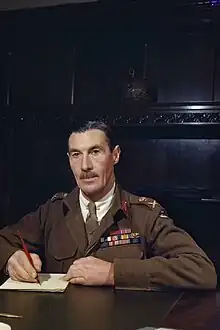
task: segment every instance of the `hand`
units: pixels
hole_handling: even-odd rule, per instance
[[[18,250],[8,259],[7,266],[7,270],[11,279],[18,281],[31,282],[37,282],[36,278],[37,276],[36,269],[38,273],[39,272],[41,271],[42,263],[38,255],[32,253],[30,254],[32,258],[36,270],[33,268],[24,252],[20,250]]]
[[[73,262],[64,278],[66,280],[73,284],[89,285],[93,286],[110,285],[114,285],[114,267],[112,263],[101,260],[90,256],[91,257],[82,258],[77,260]]]

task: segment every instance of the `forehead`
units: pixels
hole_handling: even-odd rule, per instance
[[[102,131],[98,129],[92,129],[85,132],[79,133],[72,133],[69,138],[69,146],[70,148],[81,149],[89,148],[95,145],[108,145],[107,139],[105,133]]]

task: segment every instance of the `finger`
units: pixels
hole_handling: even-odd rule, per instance
[[[18,278],[20,277],[14,272],[10,271],[9,274],[10,278],[15,281],[22,281]]]
[[[14,263],[13,267],[9,269],[9,273],[10,277],[16,280],[21,281],[32,282],[36,282],[36,279],[30,276],[30,274],[26,272],[26,270],[17,262],[18,263]]]
[[[80,277],[84,277],[83,274],[83,269],[78,267],[79,266],[72,265],[69,269],[67,273],[64,277],[64,280],[68,281],[73,278]]]
[[[72,277],[72,271],[73,265],[71,266],[70,267],[66,275],[63,276],[63,278],[65,281],[69,281]]]
[[[15,269],[17,263],[28,273],[31,278],[35,278],[37,275],[36,271],[33,267],[25,254],[26,253],[21,253],[23,254],[20,254],[16,261],[18,262],[13,264]]]
[[[74,261],[73,264],[74,265],[80,265],[88,263],[88,261],[92,258],[90,257],[84,257],[86,258],[81,258]]]
[[[15,274],[11,273],[10,275],[9,273],[10,278],[15,281],[19,281]]]
[[[17,278],[21,281],[30,282],[36,282],[35,276],[36,278],[36,273],[34,270],[33,276],[26,271],[20,264],[18,264],[15,270],[16,274],[17,274]]]
[[[64,277],[65,280],[69,280],[72,276],[72,274],[74,271],[75,266],[73,265],[72,264],[69,268],[67,273]]]
[[[85,284],[85,280],[84,277],[75,277],[77,278],[73,278],[69,281],[71,284],[75,284],[84,285]]]
[[[40,257],[36,254],[32,253],[31,255],[33,262],[34,265],[36,270],[38,271],[36,272],[41,272],[42,264]]]
[[[33,283],[37,282],[36,279],[30,278],[30,280],[25,279],[21,276],[17,274],[13,274],[15,275],[11,277],[13,280],[23,282]]]

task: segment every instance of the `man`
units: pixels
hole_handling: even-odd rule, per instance
[[[119,162],[120,154],[120,147],[114,143],[110,128],[102,122],[88,122],[78,129],[73,131],[69,138],[68,145],[68,152],[69,162],[78,187],[68,194],[58,194],[41,206],[37,211],[26,216],[16,224],[5,228],[0,231],[0,270],[7,271],[10,277],[15,280],[35,282],[37,274],[42,269],[46,272],[64,273],[64,279],[74,284],[87,285],[109,285],[117,287],[152,290],[156,290],[167,287],[186,288],[211,289],[216,287],[216,274],[212,263],[207,256],[187,233],[176,227],[166,214],[165,210],[155,201],[150,198],[135,196],[123,190],[115,181],[114,166]],[[22,249],[17,233],[18,229],[23,237],[31,254],[35,269],[31,265]]]

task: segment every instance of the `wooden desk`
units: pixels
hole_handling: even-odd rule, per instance
[[[166,327],[187,330],[219,330],[220,320],[220,305],[217,304],[217,299],[220,303],[220,296],[215,292],[193,292],[189,293],[171,292],[114,291],[108,288],[79,287],[71,285],[67,289],[65,293],[53,293],[49,294],[41,293],[17,292],[0,291],[0,312],[11,313],[22,315],[24,319],[7,319],[0,316],[0,322],[4,322],[10,324],[13,330],[108,330],[134,330],[148,326],[155,327]]]
[[[163,326],[168,328],[186,330],[220,330],[220,293],[214,292],[192,292],[183,294],[181,298],[170,312],[162,323]]]
[[[52,293],[48,294],[42,293],[18,292],[0,291],[0,312],[11,313],[23,316],[23,319],[7,319],[0,316],[0,322],[4,322],[10,324],[13,330],[92,330],[133,330],[147,326],[159,326],[169,313],[180,297],[181,293],[174,292],[170,293],[164,292],[142,292],[114,291],[108,288],[77,287],[70,285],[64,293]]]

